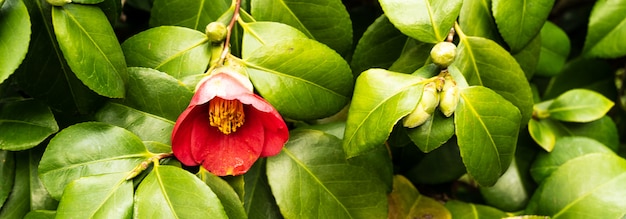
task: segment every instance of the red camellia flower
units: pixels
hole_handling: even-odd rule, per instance
[[[189,106],[177,119],[172,135],[172,151],[179,161],[188,166],[195,166],[200,164],[211,173],[220,176],[245,174],[259,157],[265,157],[278,154],[288,139],[288,130],[284,121],[277,111],[261,97],[253,93],[250,81],[244,76],[227,68],[215,70],[215,73],[202,80],[199,84]]]

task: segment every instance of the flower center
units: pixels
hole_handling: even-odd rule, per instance
[[[211,126],[219,129],[223,133],[228,135],[228,134],[236,132],[237,128],[241,127],[245,121],[245,116],[244,112],[243,105],[240,101],[236,100],[227,100],[219,98],[215,98],[209,102],[209,121]]]

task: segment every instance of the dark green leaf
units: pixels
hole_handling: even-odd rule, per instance
[[[392,160],[389,150],[385,147],[377,147],[375,149],[355,157],[348,159],[349,164],[356,166],[362,167],[366,169],[371,173],[377,177],[380,181],[384,183],[387,190],[387,192],[391,192],[392,187],[393,183],[393,176],[394,172]]]
[[[522,115],[521,126],[525,125],[528,121],[532,113],[532,107],[533,103],[531,90],[524,73],[514,58],[505,50],[493,41],[484,38],[476,37],[461,37],[461,41],[457,49],[458,53],[456,60],[452,65],[458,68],[463,74],[466,80],[469,85],[479,85],[487,87],[495,91],[518,108]]]
[[[88,4],[95,4],[105,1],[103,0],[72,0],[72,3]]]
[[[461,92],[461,99],[455,113],[455,125],[461,156],[469,174],[475,178],[481,186],[490,186],[495,184],[499,177],[507,170],[513,157],[516,146],[521,116],[517,108],[501,96],[489,89],[482,87],[470,87]]]
[[[266,158],[262,158],[258,160],[244,176],[244,203],[245,211],[250,219],[282,219],[282,216],[270,189],[266,174]]]
[[[513,56],[516,60],[524,72],[527,79],[531,79],[534,74],[538,64],[541,50],[541,43],[543,38],[538,34],[529,44],[517,53],[513,54]]]
[[[357,79],[352,101],[349,111],[343,142],[343,147],[349,157],[354,157],[380,146],[386,141],[394,126],[399,120],[413,111],[419,101],[423,88],[420,78],[415,76],[387,71],[380,69],[371,69],[362,73]]]
[[[541,30],[541,51],[536,71],[537,75],[546,76],[554,76],[560,73],[570,53],[570,42],[569,38],[565,32],[553,23],[547,20],[546,22]]]
[[[436,111],[425,123],[415,128],[411,129],[407,128],[407,133],[415,145],[421,150],[426,153],[427,153],[437,148],[442,145],[450,139],[454,134],[454,119],[446,117],[440,112]]]
[[[15,175],[14,180],[13,187],[8,198],[4,203],[0,209],[0,218],[5,219],[20,219],[24,217],[30,210],[30,203],[29,199],[30,191],[29,177],[30,179],[29,161],[27,158],[27,152],[17,152],[15,158]]]
[[[446,38],[460,12],[462,4],[462,0],[440,1],[435,0],[419,1],[387,0],[380,0],[381,6],[391,22],[402,32],[407,35],[420,41],[428,43],[436,43],[440,42]]]
[[[604,60],[577,58],[567,63],[564,67],[561,73],[552,79],[546,88],[543,98],[546,100],[555,98],[561,94],[574,88],[584,88],[596,91],[611,99],[615,96],[615,92],[616,88],[614,82],[615,73],[611,66]]]
[[[179,0],[154,0],[150,18],[150,25],[152,27],[169,25],[182,26],[204,32],[205,28],[210,22],[217,21],[224,12],[229,9],[231,2],[230,0],[199,0],[195,1]]]
[[[500,218],[507,217],[507,214],[495,208],[488,206],[469,203],[465,203],[460,201],[453,200],[446,202],[445,207],[451,212],[452,218],[456,219],[460,219],[489,218]]]
[[[59,128],[51,111],[47,106],[36,100],[19,100],[0,104],[0,134],[0,150],[23,150],[31,148],[37,145],[43,141],[49,136],[57,132]]]
[[[0,150],[0,177],[3,179],[0,182],[0,210],[7,199],[13,187],[15,176],[15,161],[13,153],[8,151]]]
[[[114,173],[129,172],[142,162],[153,155],[147,150],[139,138],[130,132],[122,128],[102,123],[89,122],[74,125],[67,128],[58,133],[50,142],[43,156],[39,165],[39,173],[43,183],[54,198],[60,199],[65,186],[72,181],[81,177],[110,173]]]
[[[597,93],[586,89],[573,89],[562,94],[553,101],[548,108],[550,118],[562,121],[575,122],[588,122],[596,120],[602,117],[611,109],[614,104],[612,101]]]
[[[31,211],[24,216],[24,219],[55,219],[56,215],[56,211],[46,210],[34,210],[36,211]]]
[[[320,43],[309,39],[293,39],[262,46],[255,50],[253,54],[243,60],[256,90],[284,116],[291,119],[302,120],[318,119],[330,116],[342,109],[349,101],[353,85],[353,80],[351,70],[345,60],[331,49]]]
[[[422,184],[439,184],[453,181],[459,178],[466,173],[466,169],[463,163],[456,140],[457,139],[452,139],[429,153],[423,155],[423,158],[404,174],[413,182]]]
[[[450,212],[440,203],[429,197],[420,194],[410,181],[401,175],[395,175],[393,182],[393,191],[389,196],[389,216],[386,218],[393,219],[420,218],[451,218]]]
[[[128,66],[152,68],[166,73],[178,79],[181,79],[186,76],[205,73],[211,58],[210,46],[206,35],[202,32],[187,28],[172,26],[163,26],[149,29],[133,36],[126,40],[122,45],[122,47]]]
[[[626,43],[622,40],[626,35],[626,17],[622,16],[626,13],[626,1],[622,0],[615,0],[613,1],[597,1],[590,15],[587,35],[583,51],[588,56],[607,58],[616,58],[626,55]]]
[[[517,163],[518,162],[515,158],[507,170],[492,187],[481,187],[480,192],[486,200],[488,204],[494,207],[498,207],[500,209],[511,212],[520,210],[525,207],[533,191],[529,191],[524,187],[526,179],[523,178],[523,174],[526,173],[527,169],[520,169]]]
[[[407,38],[406,42],[400,56],[389,68],[390,71],[395,71],[405,73],[412,73],[422,67],[426,66],[430,59],[430,52],[434,45],[435,44],[421,42],[412,38]]]
[[[154,166],[153,169],[140,184],[136,190],[134,208],[134,218],[228,218],[220,201],[214,192],[201,180],[190,173],[178,167],[164,166]]]
[[[269,182],[278,204],[283,215],[288,218],[384,218],[387,214],[386,186],[365,168],[349,164],[346,160],[341,145],[341,140],[333,136],[320,131],[312,130],[304,130],[291,133],[290,140],[279,155],[268,158],[267,169]]]
[[[19,154],[24,157],[17,157],[20,159],[25,159],[29,160],[28,168],[30,175],[30,179],[29,183],[30,187],[30,210],[52,210],[57,208],[59,202],[53,198],[51,196],[46,188],[40,178],[39,171],[38,167],[43,154],[46,148],[40,146],[29,150],[27,154]]]
[[[626,178],[626,160],[613,154],[601,153],[594,153],[585,155],[571,160],[560,167],[549,177],[543,182],[531,200],[525,213],[543,215],[548,215],[552,218],[585,218],[590,216],[600,218],[622,218],[626,213],[626,190],[623,183]]]
[[[464,0],[460,13],[459,18],[459,24],[462,29],[464,33],[470,36],[475,36],[482,37],[490,39],[499,43],[503,41],[499,33],[494,19],[491,12],[491,8],[492,0]]]
[[[604,116],[603,118],[587,123],[562,123],[561,129],[562,127],[566,132],[565,136],[582,136],[591,138],[603,144],[608,147],[614,151],[618,151],[620,145],[619,140],[620,136],[617,129],[615,122],[608,116]]]
[[[174,122],[151,114],[147,113],[122,105],[116,103],[108,102],[95,115],[96,120],[102,122],[121,127],[132,132],[144,141],[153,141],[162,143],[167,145],[171,144],[171,134],[174,126]]]
[[[381,15],[376,21],[369,26],[360,39],[357,45],[351,60],[351,67],[355,76],[357,76],[362,72],[370,68],[389,68],[400,55],[407,41],[408,37],[394,27],[385,15]]]
[[[251,13],[254,18],[259,21],[273,21],[287,24],[296,28],[307,35],[309,37],[327,45],[336,51],[340,54],[345,55],[352,47],[352,24],[349,15],[341,1],[337,0],[311,0],[307,1],[291,0],[251,0]]]
[[[81,81],[91,89],[104,96],[118,98],[124,97],[125,93],[125,83],[128,77],[123,53],[113,30],[102,10],[96,6],[75,4],[67,4],[62,7],[53,7],[52,12],[52,19],[54,27],[54,31],[64,56],[72,70]]]
[[[242,58],[246,58],[252,56],[256,49],[266,45],[276,44],[287,40],[298,39],[309,39],[304,33],[293,27],[282,23],[272,22],[253,22],[249,23],[242,23],[241,25],[244,32],[242,40]]]
[[[85,177],[80,178],[69,183],[65,189],[59,204],[56,215],[61,218],[128,218],[132,215],[133,197],[133,182],[125,180],[127,173],[114,173]]]
[[[243,206],[243,202],[239,198],[239,197],[233,188],[225,181],[219,177],[201,168],[200,172],[197,174],[200,179],[208,185],[210,189],[214,192],[220,201],[224,208],[225,212],[229,218],[237,218],[244,219],[248,218],[248,217]]]
[[[610,149],[595,140],[584,137],[564,137],[557,140],[553,151],[549,153],[545,152],[539,154],[532,165],[530,171],[531,175],[536,182],[541,182],[549,176],[562,165],[577,157],[592,153],[603,153],[614,154]]]
[[[194,93],[190,90],[178,80],[167,74],[150,68],[134,67],[129,67],[128,72],[130,76],[128,84],[127,96],[122,102],[123,104],[141,111],[161,117],[171,121],[175,121],[188,105]]]
[[[4,42],[0,46],[0,54],[2,54],[2,58],[0,58],[0,84],[11,75],[23,61],[27,52],[31,34],[30,23],[30,18],[27,9],[22,0],[7,0],[5,4],[0,4],[0,38]]]
[[[512,52],[516,53],[526,46],[540,31],[551,10],[555,0],[539,0],[517,1],[493,0],[492,4],[493,16],[498,27],[499,32],[504,40],[509,46]]]

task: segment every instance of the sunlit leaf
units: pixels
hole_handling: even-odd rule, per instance
[[[310,39],[304,33],[293,27],[282,23],[274,22],[253,22],[249,23],[245,23],[241,24],[242,28],[244,31],[242,41],[242,58],[246,58],[252,55],[255,50],[265,45],[269,45],[279,43],[287,40],[298,39]]]
[[[24,219],[54,219],[56,216],[56,211],[46,210],[34,210],[36,211],[31,211],[24,216]]]
[[[96,120],[102,122],[121,127],[132,132],[144,141],[154,141],[166,144],[171,144],[171,135],[175,122],[147,113],[116,103],[108,102],[95,114]]]
[[[436,111],[425,123],[415,128],[411,129],[407,129],[407,133],[415,145],[420,148],[423,152],[427,153],[437,148],[442,145],[450,139],[454,134],[454,122],[453,118],[449,118],[444,116],[440,111]]]
[[[133,182],[125,180],[127,173],[114,173],[94,176],[84,177],[75,180],[68,184],[60,201],[56,216],[62,218],[126,218],[130,217],[132,213],[133,197]]]
[[[30,26],[31,24],[29,14],[25,5],[22,0],[6,0],[5,4],[0,4],[0,38],[3,42],[0,46],[0,54],[2,54],[2,58],[0,58],[0,83],[7,79],[17,68],[22,62],[28,50],[31,32]]]
[[[191,1],[181,0],[154,0],[152,7],[149,24],[154,27],[170,25],[181,26],[204,32],[206,26],[211,22],[216,21],[229,7],[232,1],[228,0],[212,0],[214,1],[204,0]]]
[[[605,1],[597,1],[593,9],[589,18],[589,22],[587,34],[583,51],[588,56],[607,58],[616,58],[626,55],[626,42],[620,39],[626,38],[626,17],[622,16],[626,13],[626,1],[622,0],[607,0]]]
[[[509,46],[512,52],[516,53],[526,46],[540,31],[550,12],[554,4],[555,0],[536,0],[518,1],[492,0],[492,6],[493,16],[498,27],[499,32],[504,40]]]
[[[443,41],[448,34],[460,12],[462,3],[462,0],[442,1],[433,0],[419,1],[387,0],[380,0],[381,6],[391,22],[403,33],[422,42],[431,43],[437,43]]]
[[[0,150],[24,150],[36,146],[43,141],[49,136],[57,132],[59,128],[51,111],[47,106],[36,100],[19,100],[0,104],[0,134]]]
[[[492,0],[463,0],[463,4],[460,12],[459,19],[459,24],[463,30],[465,34],[471,36],[475,36],[487,38],[499,43],[503,41],[499,33],[494,19],[491,12],[492,12],[491,8]]]
[[[410,181],[401,175],[394,176],[393,190],[389,196],[389,214],[388,218],[393,219],[418,218],[428,217],[437,218],[451,218],[450,212],[440,203],[429,197],[420,194]]]
[[[533,119],[529,121],[528,130],[532,138],[545,150],[549,152],[553,149],[558,135],[558,131],[554,126],[554,121],[548,119],[544,119],[538,120]]]
[[[505,212],[489,206],[463,202],[455,200],[450,201],[446,202],[445,207],[451,212],[452,218],[457,219],[457,218],[461,219],[488,218],[502,218],[508,216]]]
[[[614,104],[612,101],[597,93],[586,89],[574,89],[564,93],[555,99],[548,108],[550,118],[563,121],[574,122],[588,122],[596,120],[602,117],[611,109]]]

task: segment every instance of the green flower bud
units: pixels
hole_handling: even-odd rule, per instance
[[[434,63],[439,66],[443,68],[447,68],[454,60],[456,55],[456,45],[450,42],[440,42],[435,45],[432,49],[430,53],[431,58]]]
[[[68,3],[70,3],[73,1],[69,0],[46,0],[48,3],[54,6],[62,6]]]
[[[445,75],[445,82],[443,86],[442,92],[440,94],[440,98],[439,109],[446,117],[450,117],[455,111],[459,101],[460,95],[459,90],[456,83],[450,75]]]
[[[421,125],[427,121],[434,112],[437,107],[439,103],[439,95],[437,90],[437,86],[435,82],[430,82],[424,86],[421,98],[416,107],[412,112],[403,119],[403,126],[409,128],[414,128]]]
[[[228,32],[227,28],[223,23],[219,22],[212,22],[207,25],[205,29],[205,33],[210,41],[213,42],[220,42],[224,41],[226,37]]]

